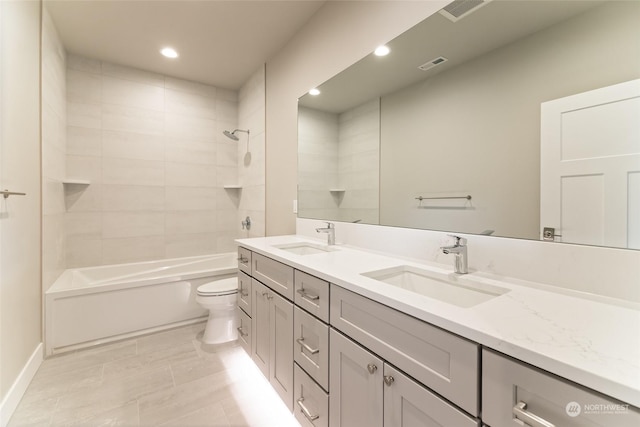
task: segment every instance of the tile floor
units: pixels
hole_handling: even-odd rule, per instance
[[[175,426],[183,427],[204,426],[299,427],[299,425],[243,349],[239,345],[208,346],[198,340],[205,323],[201,323],[53,357],[44,361],[9,423],[9,427],[26,426]]]

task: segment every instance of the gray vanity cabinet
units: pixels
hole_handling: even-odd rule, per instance
[[[290,410],[293,410],[293,304],[257,280],[253,279],[252,286],[252,324],[253,346],[252,358],[257,365]]]

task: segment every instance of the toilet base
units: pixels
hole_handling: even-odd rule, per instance
[[[202,338],[202,342],[206,344],[221,344],[237,340],[237,318],[235,310],[226,311],[223,313],[218,312],[215,310],[210,310],[209,317]]]

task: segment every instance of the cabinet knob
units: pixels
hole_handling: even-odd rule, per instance
[[[378,369],[376,365],[372,363],[371,363],[367,365],[368,372],[371,374],[374,374],[377,370]]]
[[[387,386],[391,386],[394,381],[395,381],[393,377],[394,376],[384,376],[384,382]]]

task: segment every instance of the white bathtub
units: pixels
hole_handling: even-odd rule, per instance
[[[237,272],[237,253],[225,253],[213,255],[66,270],[47,291],[45,297],[45,346],[47,355],[75,349],[205,320],[208,313],[195,301],[197,287],[209,281],[235,276]]]

